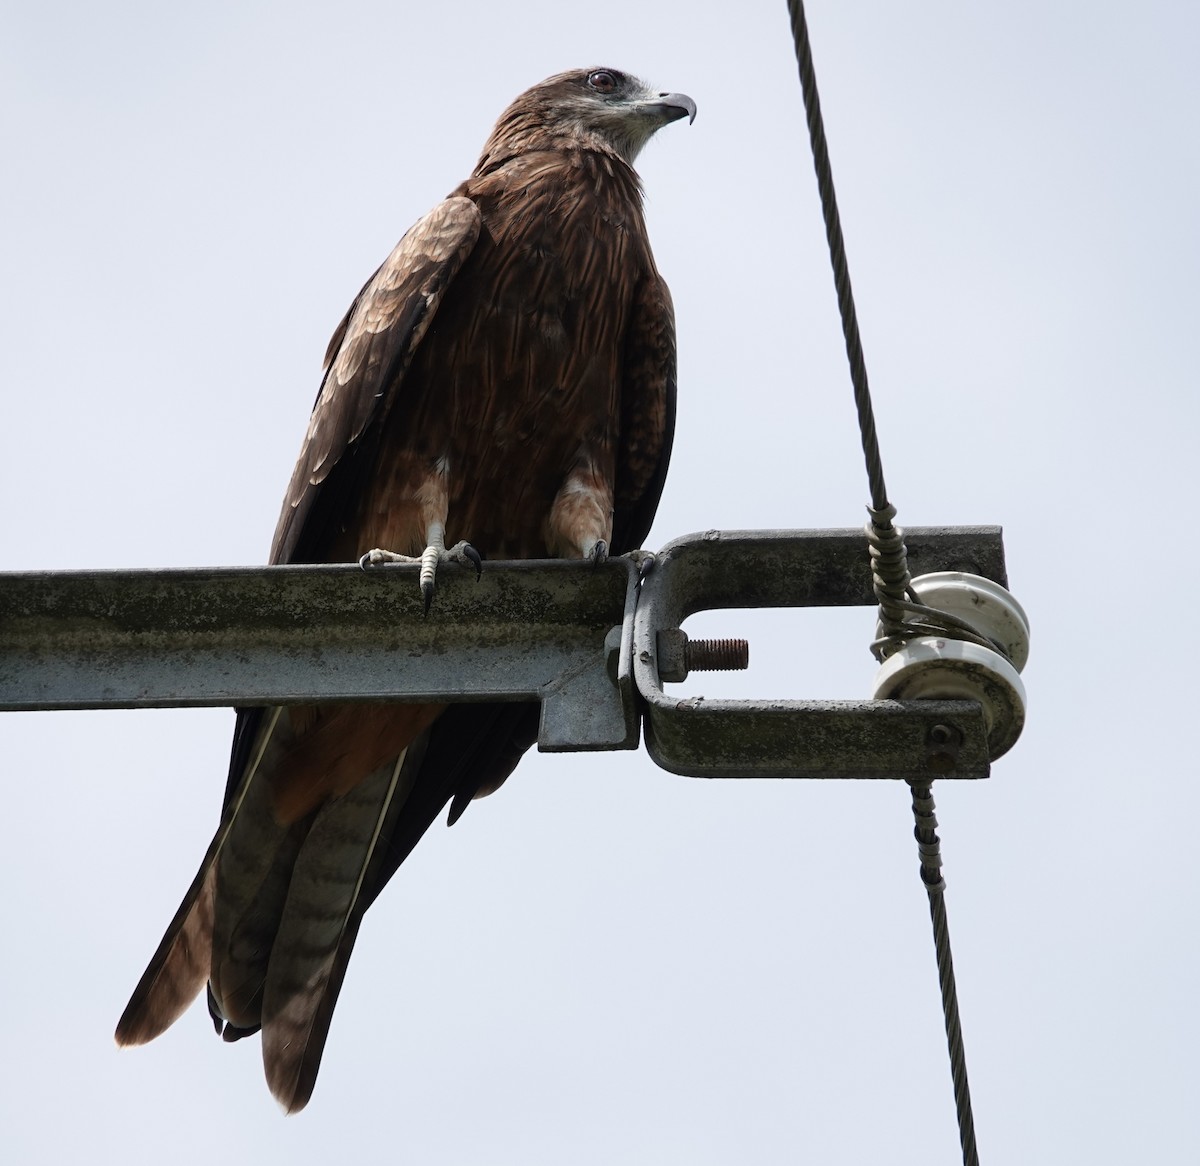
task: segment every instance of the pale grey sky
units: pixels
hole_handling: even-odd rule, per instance
[[[1200,11],[1184,3],[896,3],[810,4],[810,24],[890,489],[906,524],[1003,523],[1013,589],[1033,620],[1029,727],[987,783],[938,785],[955,956],[983,1162],[1108,1164],[1199,1159],[1195,821],[1200,817],[1190,653],[1198,242],[1195,57]],[[696,782],[663,774],[644,756],[530,756],[502,792],[429,836],[366,918],[309,1110],[285,1120],[263,1085],[258,1042],[222,1046],[199,1006],[151,1047],[117,1053],[111,1029],[201,857],[220,807],[232,714],[216,710],[0,716],[3,797],[0,1128],[6,1162],[402,1161],[425,1163],[954,1163],[958,1154],[931,939],[902,784]],[[656,256],[677,302],[681,407],[675,459],[650,546],[704,528],[857,526],[867,498],[784,6],[657,2],[412,5],[343,3],[41,4],[7,12],[0,58],[5,181],[0,189],[0,327],[6,356],[0,569],[209,565],[262,561],[315,390],[326,341],[352,296],[407,226],[468,173],[496,114],[525,86],[569,66],[609,63],[695,97],[698,120],[664,130],[640,159]],[[706,693],[846,697],[870,691],[872,612],[716,616],[704,624],[752,638],[748,676],[696,685]]]

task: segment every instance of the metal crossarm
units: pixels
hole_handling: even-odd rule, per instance
[[[647,748],[658,764],[674,772],[704,776],[843,777],[984,777],[989,770],[980,706],[962,701],[711,701],[670,697],[659,671],[660,633],[675,633],[689,615],[705,609],[874,605],[866,546],[861,530],[710,532],[675,540],[661,551],[639,589],[638,566],[622,558],[597,566],[559,561],[487,563],[479,583],[469,569],[443,571],[433,609],[424,617],[414,566],[299,566],[174,570],[0,573],[0,710],[284,704],[380,700],[431,701],[527,700],[542,703],[539,748],[552,751],[636,748],[639,742],[639,695],[645,707]],[[907,529],[908,557],[922,571],[965,570],[1005,583],[1002,541],[997,527]]]
[[[1,574],[0,579],[0,708],[9,710],[289,704],[377,700],[432,701],[537,700],[543,704],[539,745],[545,750],[637,748],[639,721],[627,662],[638,571],[628,560],[615,560],[593,569],[563,560],[488,564],[479,582],[469,568],[440,572],[436,603],[424,617],[415,564],[361,569],[357,565]]]

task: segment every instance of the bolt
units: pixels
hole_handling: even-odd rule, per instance
[[[749,646],[745,639],[688,639],[685,648],[685,656],[686,666],[689,671],[715,671],[744,670],[748,668]]]
[[[935,745],[944,745],[956,740],[958,736],[957,732],[953,727],[942,724],[936,724],[929,730],[928,739],[930,744]]]
[[[659,678],[666,683],[677,683],[685,681],[690,671],[738,670],[748,668],[748,642],[740,639],[691,640],[682,629],[661,629],[657,634],[657,661]]]
[[[929,729],[926,742],[927,749],[926,765],[929,770],[938,774],[946,774],[952,772],[956,766],[958,750],[962,740],[961,733],[951,725],[937,724]]]

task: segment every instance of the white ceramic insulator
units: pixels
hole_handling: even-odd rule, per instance
[[[980,576],[963,572],[948,571],[927,574],[914,578],[910,583],[922,603],[931,608],[954,615],[966,621],[1003,647],[1016,670],[1022,671],[1028,659],[1030,639],[1029,621],[1023,608],[1011,593],[997,583]]]
[[[1024,687],[1015,667],[998,652],[972,643],[943,637],[928,636],[916,638],[906,643],[882,664],[876,676],[874,698],[880,699],[915,700],[923,699],[975,700],[981,703],[986,727],[989,757],[994,760],[1009,750],[1020,735],[1025,719],[1026,701]]]

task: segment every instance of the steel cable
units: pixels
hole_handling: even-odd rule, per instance
[[[892,524],[897,510],[888,502],[865,364],[817,88],[803,0],[787,0],[811,146],[854,393],[871,497],[867,530],[874,588],[884,635],[872,646],[879,657],[914,636],[929,634],[930,630],[999,647],[961,620],[956,628],[947,624],[947,616],[919,603],[910,583],[903,532]],[[979,1166],[944,896],[940,848],[930,783],[912,784],[915,833],[921,858],[921,877],[928,894],[936,949],[939,980],[964,1166]]]
[[[944,894],[945,884],[941,872],[940,840],[936,832],[937,822],[930,783],[910,783],[915,824],[914,830],[921,861],[920,874],[928,896],[934,936],[946,1034],[950,1057],[953,1086],[964,1166],[975,1166],[979,1163],[955,981]]]
[[[802,0],[789,0],[789,9],[806,115],[817,180],[858,416],[863,450],[866,461],[873,518],[887,530],[894,512],[888,502],[864,357],[834,186]]]

